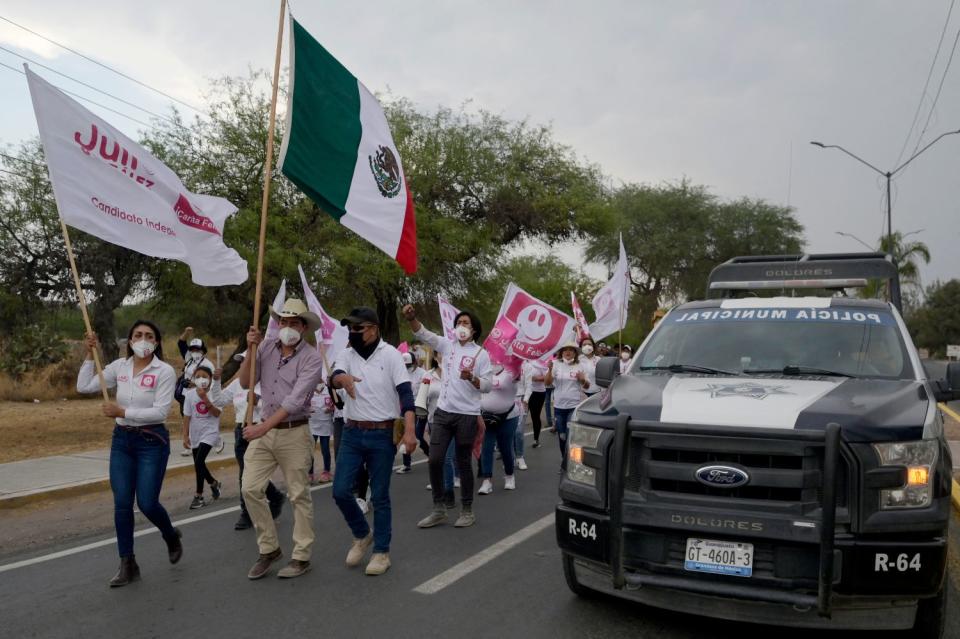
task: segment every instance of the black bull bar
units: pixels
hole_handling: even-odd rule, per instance
[[[629,441],[632,432],[663,428],[659,422],[633,420],[627,415],[620,415],[616,423],[609,476],[610,518],[609,553],[614,588],[620,590],[627,586],[639,587],[647,586],[682,590],[702,594],[784,604],[817,609],[820,616],[829,617],[831,613],[832,584],[834,571],[834,543],[837,491],[837,469],[840,451],[840,425],[830,422],[823,431],[785,431],[782,437],[823,443],[824,454],[821,507],[818,583],[817,595],[792,592],[765,587],[754,587],[728,583],[696,582],[679,577],[666,575],[626,573],[624,569],[623,544],[623,502]],[[709,434],[717,434],[713,428]]]

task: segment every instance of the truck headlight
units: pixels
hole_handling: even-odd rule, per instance
[[[604,429],[581,425],[575,422],[569,423],[568,443],[567,478],[572,481],[596,487],[596,470],[584,464],[584,449],[596,450]]]
[[[893,442],[873,444],[882,466],[900,466],[906,468],[906,481],[902,487],[880,490],[880,509],[884,510],[926,507],[932,502],[933,475],[939,452],[939,443],[935,438],[908,442]]]

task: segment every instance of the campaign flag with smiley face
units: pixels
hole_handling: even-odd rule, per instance
[[[619,246],[619,258],[613,275],[606,285],[602,288],[592,300],[592,304],[597,320],[589,326],[589,333],[596,339],[602,339],[622,329],[626,323],[630,289],[630,273],[625,250],[623,244],[621,234]]]
[[[510,347],[510,353],[522,359],[546,362],[561,345],[574,337],[575,320],[571,317],[529,294],[514,283],[510,283],[501,306],[497,322],[504,318],[517,329],[517,333]]]

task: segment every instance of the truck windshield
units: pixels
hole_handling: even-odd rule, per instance
[[[678,365],[703,367],[746,373],[817,374],[835,373],[847,376],[892,379],[913,379],[914,373],[894,316],[878,308],[707,308],[674,311],[662,320],[655,333],[635,360],[630,372],[656,370]]]

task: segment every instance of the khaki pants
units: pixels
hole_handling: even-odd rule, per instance
[[[289,499],[294,510],[294,518],[292,559],[309,561],[314,540],[312,497],[309,490],[308,473],[312,460],[314,444],[307,425],[287,429],[272,429],[262,437],[251,442],[245,454],[242,481],[242,492],[248,512],[256,530],[260,554],[268,554],[280,547],[276,529],[265,493],[270,478],[278,466],[283,474]]]

